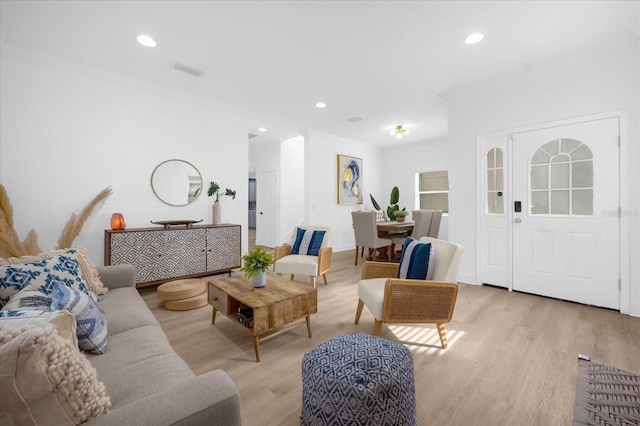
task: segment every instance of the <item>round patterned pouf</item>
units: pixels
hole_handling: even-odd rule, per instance
[[[164,308],[171,310],[186,310],[198,308],[207,304],[206,282],[200,279],[184,279],[168,282],[160,285],[157,289],[157,294],[158,298],[164,301]]]
[[[417,425],[412,354],[405,346],[376,336],[365,334],[353,334],[335,337],[323,343],[304,355],[302,363],[302,375],[303,385],[301,426],[319,425]]]

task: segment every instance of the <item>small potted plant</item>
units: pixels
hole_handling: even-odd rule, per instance
[[[264,250],[260,247],[258,247],[249,252],[242,257],[243,265],[241,269],[248,277],[252,279],[253,285],[255,287],[264,287],[267,282],[267,278],[266,271],[275,261],[273,254]]]
[[[235,200],[236,191],[228,188],[227,187],[223,193],[219,184],[211,180],[208,192],[208,196],[215,196],[215,199],[212,210],[212,222],[215,226],[221,223],[221,210],[219,201],[221,196],[228,196]]]
[[[401,210],[398,210],[394,212],[396,221],[399,222],[403,222],[405,221],[405,217],[409,214],[408,213],[405,209]]]

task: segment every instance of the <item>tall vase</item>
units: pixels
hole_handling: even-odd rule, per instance
[[[252,278],[253,286],[254,287],[258,288],[265,287],[267,283],[267,275],[266,271],[262,271],[257,275]]]
[[[212,223],[215,225],[219,225],[221,222],[221,206],[218,200],[213,203],[212,212]]]

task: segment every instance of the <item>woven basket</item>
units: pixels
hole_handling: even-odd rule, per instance
[[[204,306],[208,304],[207,292],[193,297],[180,300],[166,301],[164,303],[164,307],[169,310],[176,311],[183,311],[187,310],[196,309]]]
[[[158,298],[164,301],[173,301],[191,298],[202,294],[206,292],[206,282],[200,279],[185,279],[183,280],[171,281],[160,285],[157,289],[157,294]]]

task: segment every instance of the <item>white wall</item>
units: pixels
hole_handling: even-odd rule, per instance
[[[38,234],[42,249],[52,249],[71,214],[80,211],[103,187],[112,186],[114,194],[89,220],[74,243],[87,248],[91,258],[96,264],[103,265],[104,230],[108,228],[110,215],[116,211],[124,213],[128,228],[152,226],[149,220],[193,219],[211,223],[211,199],[205,195],[210,179],[239,192],[235,201],[225,197],[222,203],[222,222],[239,223],[246,231],[248,158],[247,124],[244,117],[207,102],[152,88],[119,77],[42,57],[3,45],[1,53],[0,88],[0,182],[5,186],[14,209],[15,227],[21,239],[33,227]],[[150,186],[150,175],[157,164],[172,157],[189,161],[199,169],[205,183],[205,194],[188,206],[174,207],[164,204],[155,197]],[[247,248],[247,235],[243,231],[242,246]]]
[[[623,170],[627,170],[626,181],[621,184],[628,189],[623,195],[624,207],[629,216],[629,252],[622,255],[628,256],[630,284],[630,312],[640,316],[640,226],[639,222],[640,200],[640,172],[636,165],[640,163],[639,135],[640,69],[640,56],[637,38],[628,38],[593,48],[589,51],[575,54],[450,92],[445,96],[449,106],[449,156],[450,202],[449,231],[450,239],[464,245],[466,249],[460,275],[460,281],[476,283],[477,234],[476,229],[477,201],[476,196],[476,136],[541,123],[617,110],[628,110],[629,126],[622,130],[628,145],[628,157],[623,158]]]
[[[368,210],[372,208],[369,198],[369,192],[375,193],[379,192],[382,184],[382,172],[380,154],[380,150],[366,144],[313,130],[308,130],[306,137],[306,180],[305,223],[309,225],[326,226],[331,228],[330,241],[334,251],[348,250],[355,247],[355,242],[352,224],[351,211],[358,210]],[[337,154],[362,158],[363,162],[362,173],[363,183],[362,187],[363,195],[363,204],[354,204],[346,205],[337,203]]]
[[[303,223],[305,217],[304,213],[305,207],[305,141],[303,136],[299,136],[285,140],[281,143],[280,192],[280,206],[278,244],[290,243],[292,240],[292,235],[293,227]]]
[[[382,153],[383,163],[382,175],[383,179],[381,192],[374,194],[374,198],[385,212],[388,205],[391,191],[394,186],[398,186],[400,197],[398,205],[410,212],[417,208],[415,195],[417,190],[415,183],[415,174],[421,172],[448,169],[448,147],[446,137],[432,140],[420,141],[414,143],[393,145],[393,140],[391,141],[392,145],[383,149]],[[448,216],[443,214],[439,235],[440,239],[448,239]]]

